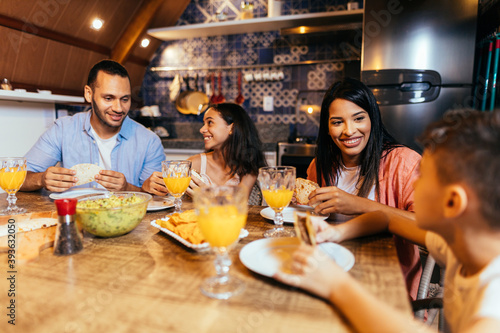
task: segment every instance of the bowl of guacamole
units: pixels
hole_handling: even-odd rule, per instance
[[[123,235],[133,230],[142,220],[145,216],[148,204],[152,197],[149,193],[122,191],[120,192],[108,192],[84,196],[79,198],[76,210],[76,221],[83,229],[92,234],[101,237],[114,237]]]

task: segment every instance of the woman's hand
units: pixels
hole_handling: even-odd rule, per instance
[[[312,247],[305,245],[301,245],[293,255],[291,268],[293,274],[288,274],[281,272],[277,272],[273,277],[277,280],[295,287],[299,287],[325,299],[329,299],[331,294],[343,286],[351,277],[341,268],[326,254],[316,247]]]
[[[168,192],[168,191],[163,180],[163,177],[161,172],[153,172],[153,173],[143,184],[141,188],[144,191],[153,194],[161,196],[165,196]]]
[[[187,194],[191,197],[193,197],[194,193],[195,190],[200,187],[205,185],[205,183],[201,180],[196,177],[191,177],[191,180],[188,188],[186,191]]]
[[[334,186],[326,187],[319,188],[312,192],[309,198],[310,200],[308,204],[311,206],[317,205],[314,210],[318,214],[325,214],[338,213],[346,215],[363,214],[363,200],[368,200],[368,199],[359,197],[341,190]]]

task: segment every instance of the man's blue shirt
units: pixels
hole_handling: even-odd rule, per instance
[[[59,161],[61,167],[68,168],[81,163],[99,164],[99,151],[96,143],[90,131],[91,127],[90,121],[91,111],[78,113],[71,117],[65,117],[57,120],[39,139],[26,155],[28,171],[43,172],[50,166],[55,166]],[[117,138],[117,143],[111,154],[112,170],[123,173],[128,183],[140,187],[147,178],[155,171],[161,171],[161,163],[165,158],[163,147],[160,139],[157,135],[131,119],[127,116],[124,120]]]

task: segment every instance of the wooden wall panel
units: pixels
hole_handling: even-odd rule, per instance
[[[65,33],[69,33],[76,37],[95,42],[98,37],[103,32],[96,31],[90,28],[90,24],[93,14],[98,6],[98,1],[94,0],[89,0],[87,1],[71,1],[70,5],[65,6],[64,10],[61,14],[66,18],[61,21],[55,29],[58,31]]]
[[[5,77],[11,80],[14,72],[14,64],[18,55],[19,48],[11,43],[17,44],[16,40],[19,41],[21,36],[21,32],[16,31],[0,26],[0,42],[2,46],[0,49],[0,70],[1,80]]]
[[[42,76],[40,69],[43,62],[43,57],[48,46],[48,40],[24,33],[21,34],[22,50],[16,58],[14,65],[14,73],[11,81],[32,83],[33,84],[39,84]]]
[[[145,68],[136,64],[129,62],[128,62],[124,64],[124,65],[129,73],[129,74],[131,78],[131,86],[132,90],[136,90],[141,88],[142,82],[144,76]]]
[[[138,45],[136,45],[131,54],[140,58],[150,60],[152,56],[153,56],[160,45],[161,45],[162,41],[156,39],[146,34],[138,40]],[[140,41],[141,42],[143,38],[148,38],[150,39],[150,43],[148,47],[143,49],[140,45]]]
[[[23,29],[36,34],[26,33],[0,25],[0,78],[6,77],[20,88],[25,88],[32,92],[37,89],[48,89],[60,93],[73,94],[81,96],[85,85],[89,69],[97,62],[110,57],[110,55],[88,50],[92,47],[95,51],[103,52],[101,46],[111,51],[145,0],[0,0],[0,14],[25,22]],[[132,59],[125,64],[130,73],[133,87],[139,89],[148,62],[162,42],[151,38],[149,48],[141,48],[139,45],[141,38],[134,47],[131,55]],[[166,0],[155,16],[151,27],[174,25],[191,0]],[[105,20],[105,27],[100,32],[90,29],[90,22],[97,15]],[[85,40],[83,41],[71,41],[80,45],[85,41],[95,43],[84,48],[73,45],[66,39],[68,36]],[[32,24],[36,24],[48,31],[44,37],[38,36]],[[67,35],[62,36],[49,31]],[[5,21],[1,24],[13,24]]]
[[[46,51],[43,55],[43,59],[40,70],[41,72],[41,76],[39,82],[40,85],[45,86],[60,86],[65,74],[65,72],[68,67],[68,53],[67,51],[68,47],[64,44],[52,41],[47,41],[47,46]]]
[[[74,90],[78,90],[82,92],[87,80],[88,73],[93,63],[91,64],[93,58],[94,58],[91,52],[84,52],[80,49],[75,47],[71,47],[70,52],[68,52],[68,63],[70,66],[66,69],[64,78],[62,82],[63,86],[70,87]]]

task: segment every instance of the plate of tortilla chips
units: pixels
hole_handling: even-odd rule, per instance
[[[175,239],[187,247],[200,252],[208,250],[211,246],[205,240],[197,223],[197,216],[194,210],[188,210],[181,213],[175,213],[156,220],[151,221],[152,226],[159,229],[163,232]],[[242,228],[239,238],[243,238],[248,236],[248,231]]]

